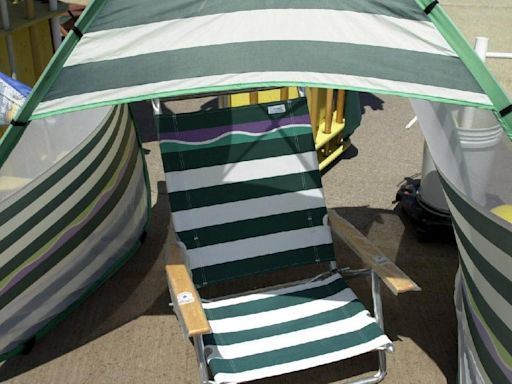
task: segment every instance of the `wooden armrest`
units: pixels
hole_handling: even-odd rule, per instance
[[[350,223],[337,214],[333,209],[329,209],[328,214],[331,227],[335,234],[341,238],[361,259],[363,262],[373,269],[391,291],[394,295],[410,291],[419,291],[422,289],[400,269],[388,258],[368,239],[361,233]]]
[[[170,263],[165,267],[166,271],[169,288],[174,306],[175,312],[182,325],[184,331],[188,337],[211,333],[211,329],[203,309],[200,297],[193,283],[185,264],[181,249],[177,243],[171,243],[171,250]]]

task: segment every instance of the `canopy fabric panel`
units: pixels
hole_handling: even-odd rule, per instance
[[[77,25],[83,35],[74,48],[65,54],[60,72],[54,76],[32,118],[88,107],[163,96],[172,96],[269,86],[297,85],[342,88],[393,94],[492,108],[492,103],[475,78],[415,0],[398,1],[282,0],[252,0],[222,1],[182,0],[170,2],[151,2],[110,0],[92,3]]]

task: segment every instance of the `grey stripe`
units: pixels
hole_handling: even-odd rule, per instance
[[[478,270],[491,286],[507,301],[512,305],[512,283],[508,278],[498,271],[488,259],[486,259],[468,239],[455,221],[453,223],[455,231],[459,238],[462,246]]]
[[[101,140],[107,132],[111,124],[119,109],[117,105],[112,110],[104,124],[96,129],[96,133],[88,139],[83,141],[87,143],[70,159],[52,174],[31,190],[22,196],[17,197],[17,200],[0,212],[0,225],[4,224],[22,211],[35,200],[39,198],[57,183],[69,174],[76,166],[82,162],[93,149]]]
[[[126,58],[66,67],[45,97],[45,101],[86,93],[165,81],[235,73],[282,71],[313,72],[376,78],[455,89],[471,92],[482,93],[480,86],[458,58],[403,50],[352,44],[308,41],[268,41],[262,42],[238,43],[154,53]],[[306,55],[305,52],[315,52],[315,55]],[[123,68],[123,75],[119,74],[119,68]]]
[[[484,237],[488,239],[492,244],[504,251],[507,255],[512,255],[512,237],[509,229],[486,216],[476,207],[471,204],[459,194],[443,176],[442,173],[439,173],[443,188],[450,201],[465,219],[469,223]]]
[[[116,28],[120,28],[182,18],[187,18],[215,14],[228,13],[239,11],[266,9],[323,9],[342,10],[383,15],[406,19],[426,21],[427,17],[418,6],[414,0],[367,0],[363,1],[343,0],[240,0],[236,1],[216,0],[188,0],[154,1],[150,6],[139,0],[124,0],[120,2],[107,2],[99,15],[87,32],[92,32]]]

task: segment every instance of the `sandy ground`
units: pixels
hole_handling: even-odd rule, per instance
[[[456,324],[453,306],[453,280],[458,264],[456,246],[451,242],[420,242],[411,226],[397,214],[393,200],[398,186],[405,177],[417,177],[421,169],[423,139],[417,126],[405,131],[404,126],[414,116],[406,99],[362,94],[364,110],[363,124],[352,137],[353,149],[323,176],[323,180],[328,206],[336,208],[373,241],[423,288],[422,292],[405,294],[397,298],[383,290],[385,330],[395,343],[396,352],[388,357],[389,373],[384,383],[455,383],[457,368]],[[198,383],[195,357],[191,343],[183,337],[175,317],[168,305],[168,296],[163,268],[169,214],[162,169],[147,104],[138,104],[139,117],[146,122],[143,134],[146,157],[150,171],[153,208],[151,224],[146,242],[129,262],[74,313],[37,344],[30,354],[14,358],[0,366],[0,381],[11,383]],[[490,51],[512,51],[511,20],[512,0],[450,0],[442,3],[469,39],[482,35],[491,37]],[[266,381],[263,383],[318,383],[343,382],[344,378],[373,370],[376,366],[376,356],[368,355],[356,359]],[[490,60],[489,65],[510,94],[512,88],[512,60]],[[343,264],[358,265],[357,260],[343,244],[337,243],[338,257]],[[365,302],[369,303],[369,284],[364,279],[351,285]],[[305,271],[296,270],[285,276],[278,274],[268,278],[275,280],[301,276]],[[169,106],[176,111],[192,107],[188,102]],[[244,281],[248,287],[262,281]],[[223,289],[233,289],[233,284],[227,284]]]

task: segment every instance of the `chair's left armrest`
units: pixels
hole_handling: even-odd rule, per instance
[[[422,289],[387,257],[367,238],[361,233],[350,223],[337,214],[333,209],[328,209],[329,223],[333,232],[351,248],[361,259],[366,264],[377,274],[391,291],[395,295],[410,291],[419,291]]]
[[[165,266],[169,288],[174,306],[175,312],[187,337],[191,337],[211,333],[211,329],[203,308],[200,297],[194,285],[184,261],[182,250],[177,243],[171,243],[171,252],[169,264]]]

